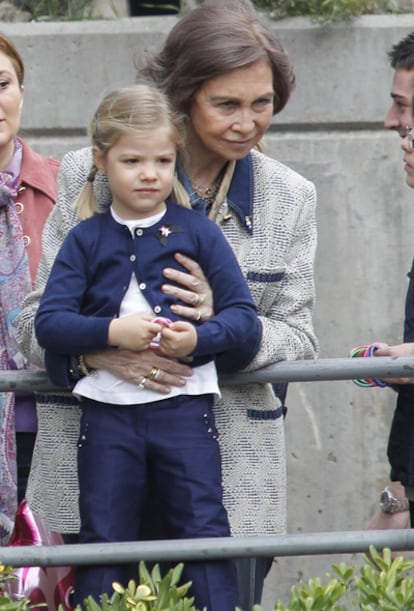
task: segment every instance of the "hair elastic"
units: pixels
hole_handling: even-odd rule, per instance
[[[374,353],[379,347],[374,344],[368,345],[362,345],[355,348],[351,350],[348,356],[351,358],[366,357],[372,357]],[[366,379],[354,379],[352,380],[357,386],[370,388],[375,387],[380,387],[382,388],[387,386],[387,383],[380,379],[376,378],[370,378]]]

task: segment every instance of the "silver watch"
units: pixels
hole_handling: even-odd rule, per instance
[[[380,507],[384,513],[395,513],[405,511],[409,509],[409,502],[407,498],[399,499],[395,496],[393,494],[388,487],[385,487],[383,491],[380,494]]]

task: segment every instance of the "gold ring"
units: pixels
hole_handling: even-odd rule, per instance
[[[192,303],[192,305],[197,306],[201,301],[201,300],[200,296],[196,293],[194,293]]]
[[[143,389],[145,388],[145,384],[147,380],[148,379],[144,376],[140,382],[138,384],[138,388]]]
[[[161,371],[160,369],[156,367],[152,367],[151,371],[148,376],[150,380],[157,380],[160,375]]]
[[[195,319],[196,322],[197,320],[197,322],[201,320],[202,316],[202,314],[200,310],[198,310],[197,315]]]

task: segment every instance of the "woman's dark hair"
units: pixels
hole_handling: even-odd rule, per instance
[[[195,94],[206,81],[212,78],[250,65],[263,58],[267,59],[272,70],[274,90],[274,114],[281,111],[289,99],[295,80],[293,69],[288,56],[278,39],[260,17],[249,0],[233,0],[227,2],[206,2],[181,18],[172,29],[158,53],[148,52],[138,61],[138,79],[147,79],[153,82],[166,93],[175,111],[188,115]]]

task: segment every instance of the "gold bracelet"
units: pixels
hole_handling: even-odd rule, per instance
[[[84,360],[84,356],[83,355],[79,355],[78,360],[79,368],[83,375],[86,376],[94,375],[96,373],[96,369],[90,368],[87,366]]]

